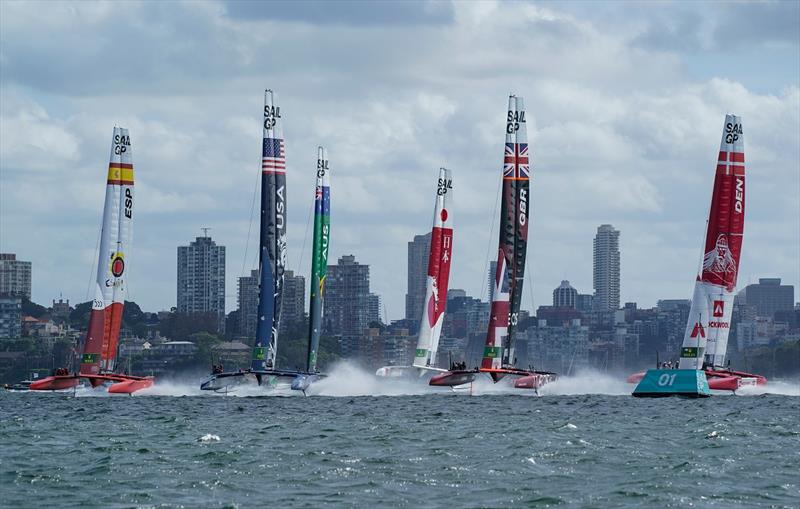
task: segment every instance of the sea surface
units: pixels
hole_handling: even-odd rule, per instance
[[[195,383],[163,383],[134,397],[104,395],[102,391],[48,394],[0,392],[0,507],[172,508],[319,507],[698,507],[702,508],[800,507],[800,387],[783,383],[779,394],[761,392],[704,399],[638,399],[628,396],[630,388],[617,380],[591,376],[558,382],[539,395],[489,386],[476,387],[472,394],[430,390],[426,387],[383,384],[352,369],[318,387],[316,395],[265,395],[254,390],[224,395],[200,393]]]

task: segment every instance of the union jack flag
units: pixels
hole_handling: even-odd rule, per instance
[[[505,148],[504,167],[503,174],[504,178],[509,178],[517,180],[527,180],[529,177],[529,168],[528,143],[506,143]]]
[[[262,163],[262,171],[268,173],[285,173],[286,169],[284,146],[284,139],[267,138],[263,138]]]

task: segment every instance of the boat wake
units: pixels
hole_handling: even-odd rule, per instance
[[[561,376],[554,382],[545,385],[539,391],[542,396],[560,395],[582,395],[589,394],[612,395],[630,395],[632,388],[623,378],[594,370],[583,370],[572,376]]]
[[[426,394],[440,391],[435,391],[427,385],[427,379],[416,380],[392,379],[383,379],[378,377],[352,362],[342,361],[333,366],[327,377],[313,384],[307,391],[309,395],[342,397],[353,396],[397,396]]]
[[[779,381],[769,380],[766,385],[748,386],[742,387],[736,391],[736,395],[741,396],[777,395],[792,396],[800,396],[800,381]]]

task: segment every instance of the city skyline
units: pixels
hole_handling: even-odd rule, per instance
[[[45,40],[36,5],[2,2],[0,20],[4,72],[0,78],[0,248],[34,264],[33,301],[48,302],[60,293],[73,302],[84,302],[99,228],[109,136],[114,123],[130,127],[137,178],[137,213],[130,264],[130,298],[153,310],[174,306],[174,246],[189,239],[204,225],[227,248],[226,311],[235,308],[236,278],[254,268],[256,234],[248,238],[251,198],[259,167],[261,95],[266,86],[277,91],[285,123],[288,176],[288,268],[308,279],[310,255],[303,252],[305,221],[312,202],[317,144],[329,146],[332,175],[331,257],[352,253],[371,267],[372,291],[382,296],[389,319],[402,318],[407,274],[400,267],[409,238],[429,230],[431,199],[425,192],[440,165],[454,169],[452,286],[485,299],[486,253],[497,244],[495,193],[502,169],[502,138],[507,93],[525,96],[533,164],[531,239],[522,308],[533,309],[551,300],[550,291],[565,278],[584,294],[591,290],[591,239],[597,224],[612,223],[622,232],[622,300],[652,305],[660,298],[689,298],[699,259],[723,114],[732,111],[743,116],[748,174],[745,236],[739,286],[773,274],[800,288],[800,208],[797,163],[800,133],[798,33],[796,3],[703,5],[661,3],[647,10],[626,5],[491,3],[430,4],[424,9],[400,7],[390,21],[366,12],[329,18],[278,6],[269,11],[254,3],[161,4],[150,9],[127,2],[110,11],[101,4],[53,5]],[[109,77],[104,62],[114,61],[120,52],[130,56],[130,64]],[[585,65],[597,51],[614,51],[614,63]],[[155,38],[145,28],[155,16],[167,28]],[[487,57],[480,61],[450,57],[479,51]],[[520,33],[513,53],[502,34]],[[306,76],[317,68],[327,77],[324,85]],[[680,30],[663,27],[664,18],[674,19]],[[265,40],[256,34],[280,32],[281,38]],[[218,36],[216,42],[200,35],[211,28]],[[175,61],[162,47],[180,48]],[[53,186],[64,170],[71,179]],[[738,66],[723,65],[734,53]],[[517,55],[529,55],[517,66]]]

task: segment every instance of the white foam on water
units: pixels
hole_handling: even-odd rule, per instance
[[[441,392],[427,385],[427,377],[419,380],[413,380],[398,378],[382,378],[351,362],[342,361],[335,364],[326,377],[313,383],[307,391],[307,395],[332,396],[340,397],[353,396],[394,396],[426,394],[436,392]]]
[[[137,397],[146,396],[171,396],[175,397],[188,396],[195,396],[204,395],[200,388],[199,382],[180,381],[172,380],[160,380],[156,379],[155,383],[151,387],[137,391],[133,394]]]
[[[635,387],[633,384],[628,384],[623,377],[615,376],[610,374],[592,370],[583,370],[572,376],[560,376],[555,382],[549,383],[539,389],[539,393],[546,396],[557,395],[580,395],[591,394],[614,395],[630,395]]]
[[[800,382],[796,381],[787,381],[779,380],[777,381],[769,380],[766,385],[756,386],[745,386],[736,391],[736,395],[743,396],[756,396],[766,394],[793,396],[800,396]]]
[[[218,442],[222,439],[217,435],[211,434],[206,434],[198,439],[199,442],[205,442],[203,443],[212,442]]]

